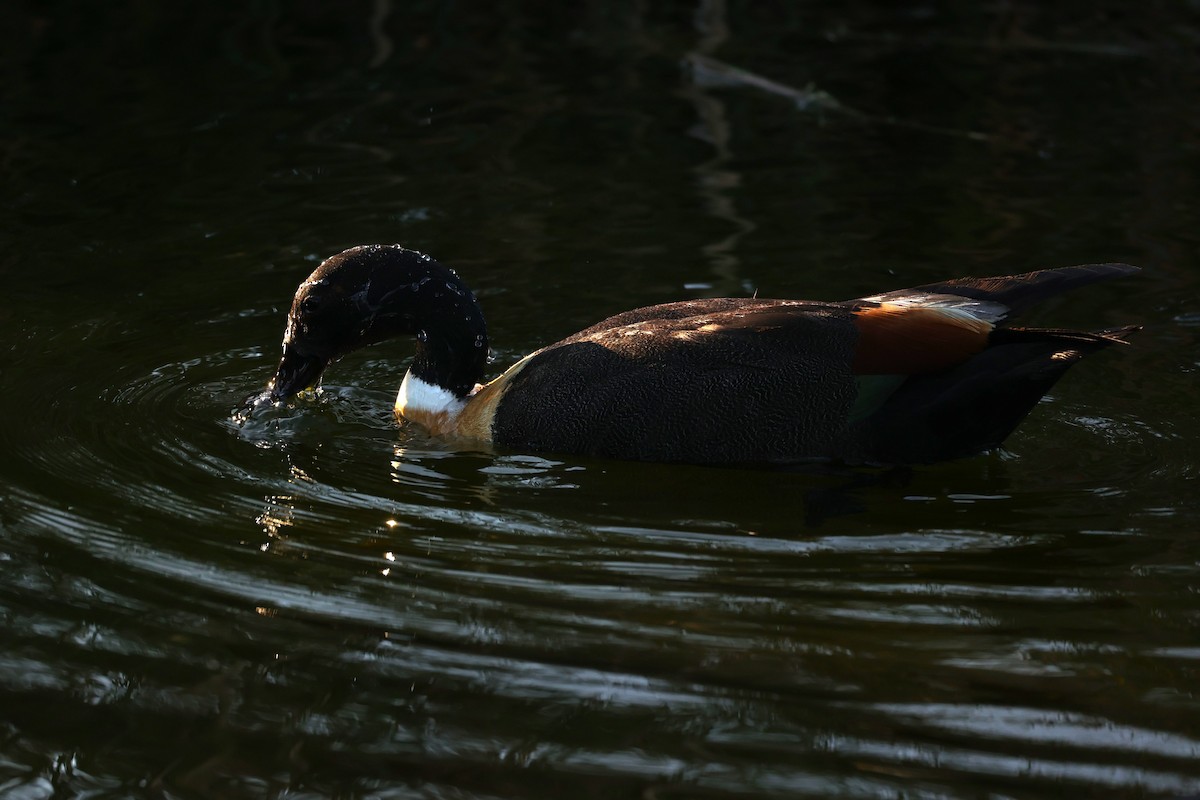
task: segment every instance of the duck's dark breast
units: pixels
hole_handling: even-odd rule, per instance
[[[849,309],[833,304],[725,300],[682,303],[624,313],[533,355],[511,381],[497,407],[492,430],[495,444],[515,448],[628,459],[701,463],[776,463],[835,456],[857,393],[851,367],[857,334]]]

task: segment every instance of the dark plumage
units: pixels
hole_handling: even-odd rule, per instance
[[[475,298],[454,272],[421,254],[393,245],[351,248],[325,261],[299,288],[290,311],[283,356],[269,396],[278,402],[317,382],[329,362],[357,347],[397,335],[416,336],[416,353],[397,400],[397,413],[441,435],[488,442],[507,448],[642,460],[719,464],[779,464],[821,459],[860,463],[920,463],[970,455],[998,446],[1062,374],[1083,356],[1123,340],[1136,326],[1096,332],[1002,327],[1008,313],[1077,286],[1137,271],[1123,264],[1084,265],[1007,277],[955,280],[843,302],[814,302],[727,298],[679,302],[620,313],[525,358],[487,385],[480,387],[487,353],[487,329]]]

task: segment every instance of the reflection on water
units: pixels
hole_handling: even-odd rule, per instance
[[[7,797],[930,797],[1200,794],[1199,618],[1200,554],[1192,398],[1196,368],[1194,104],[1177,89],[1196,73],[1193,23],[1154,8],[1139,39],[1096,16],[1019,4],[967,12],[815,4],[795,11],[707,2],[677,10],[616,4],[575,11],[509,4],[492,11],[369,2],[334,12],[292,7],[113,7],[110,17],[7,10],[3,29],[20,32],[0,135],[7,302],[0,314],[0,793]],[[998,454],[915,470],[752,472],[458,449],[394,422],[391,406],[409,354],[397,343],[339,362],[320,392],[240,418],[235,409],[271,376],[290,292],[321,257],[362,241],[398,241],[439,254],[477,288],[499,350],[493,369],[619,309],[716,292],[840,298],[957,275],[1110,259],[1146,265],[1144,278],[1058,304],[1035,323],[1096,325],[1146,321],[1137,344],[1077,367]],[[746,85],[747,75],[817,90],[865,113],[822,116]],[[688,57],[744,71],[718,86],[678,67]],[[987,131],[989,143],[930,130]]]

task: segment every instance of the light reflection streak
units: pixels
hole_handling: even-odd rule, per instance
[[[277,550],[279,544],[288,538],[287,531],[295,526],[295,503],[298,496],[291,494],[282,494],[278,495],[267,495],[264,499],[265,506],[263,512],[254,520],[268,537],[259,547],[260,552],[267,552],[273,548]],[[291,463],[289,457],[289,474],[288,483],[294,485],[302,483],[313,484],[314,482],[311,476],[301,468]]]

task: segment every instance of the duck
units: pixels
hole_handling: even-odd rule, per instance
[[[1068,266],[999,277],[961,278],[836,302],[743,297],[684,300],[621,312],[524,357],[485,383],[491,343],[479,301],[457,273],[426,254],[397,245],[356,246],[325,259],[298,287],[288,312],[281,360],[260,401],[278,406],[317,386],[331,363],[357,349],[402,335],[415,339],[415,351],[396,398],[395,416],[459,446],[627,460],[715,465],[763,466],[829,462],[851,465],[915,465],[972,456],[998,448],[1071,366],[1096,351],[1123,344],[1139,325],[1089,331],[1009,325],[1008,319],[1042,300],[1099,281],[1131,275],[1139,268],[1119,263]]]

